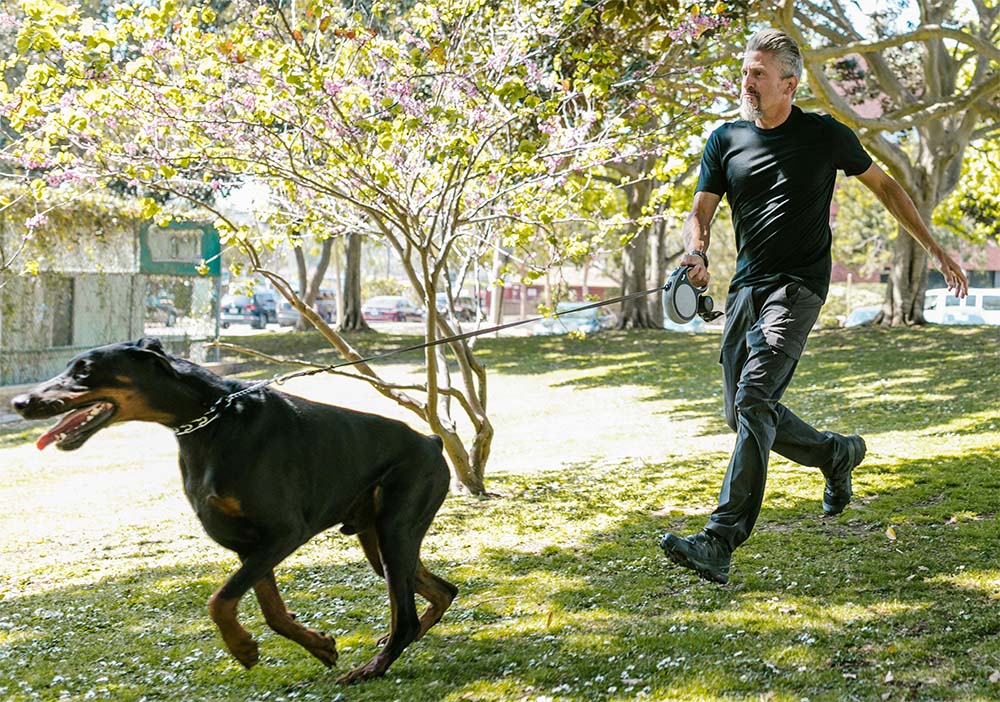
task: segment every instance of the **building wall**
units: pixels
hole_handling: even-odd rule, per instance
[[[41,250],[26,253],[25,259],[36,258],[43,268],[38,275],[7,275],[0,290],[0,385],[36,382],[59,372],[73,356],[94,346],[136,338],[142,335],[144,320],[144,283],[138,272],[136,232],[131,223],[116,224],[112,231],[104,230],[98,235],[67,237],[65,241],[40,241]]]
[[[73,356],[94,346],[140,337],[143,329],[143,288],[139,276],[127,273],[95,274],[66,274],[44,273],[38,276],[13,278],[0,292],[0,328],[0,385],[35,382],[49,377],[62,369]],[[66,299],[65,289],[72,289],[71,299]]]

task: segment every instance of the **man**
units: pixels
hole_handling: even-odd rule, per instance
[[[817,431],[778,402],[791,379],[811,329],[828,292],[831,268],[830,206],[837,170],[859,178],[930,255],[957,296],[964,297],[969,285],[960,267],[933,239],[907,193],[870,158],[851,129],[828,116],[806,113],[792,104],[802,71],[802,58],[795,41],[780,31],[768,29],[756,33],[747,44],[742,71],[741,118],[715,129],[705,146],[695,200],[683,229],[688,253],[680,262],[691,267],[689,278],[697,287],[709,284],[710,222],[724,194],[730,203],[737,244],[737,267],[729,289],[721,356],[727,424],[737,433],[735,447],[722,485],[718,506],[702,532],[683,538],[667,533],[660,543],[668,559],[722,585],[728,581],[731,553],[749,537],[761,508],[769,454],[772,450],[798,463],[820,468],[826,480],[822,509],[828,516],[840,513],[851,499],[851,472],[865,457],[866,445],[860,436]]]

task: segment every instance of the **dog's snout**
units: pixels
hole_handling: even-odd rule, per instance
[[[21,412],[28,408],[31,400],[30,395],[23,394],[14,397],[11,401],[11,405],[14,410],[18,412]]]

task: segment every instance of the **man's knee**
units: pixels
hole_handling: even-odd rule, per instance
[[[744,417],[748,422],[757,423],[777,424],[777,413],[773,402],[765,398],[741,391],[737,394],[730,426],[735,429],[739,422],[739,417]],[[727,423],[731,421],[727,411]]]

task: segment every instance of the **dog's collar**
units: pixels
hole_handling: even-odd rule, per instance
[[[220,416],[221,412],[231,401],[233,395],[227,395],[220,398],[202,415],[191,421],[183,424],[173,429],[175,435],[180,436],[193,433],[203,428],[214,421]]]
[[[173,429],[175,436],[182,436],[196,432],[219,418],[222,411],[240,397],[251,393],[275,381],[271,379],[253,384],[241,390],[219,397],[204,414],[191,421],[181,425]]]

